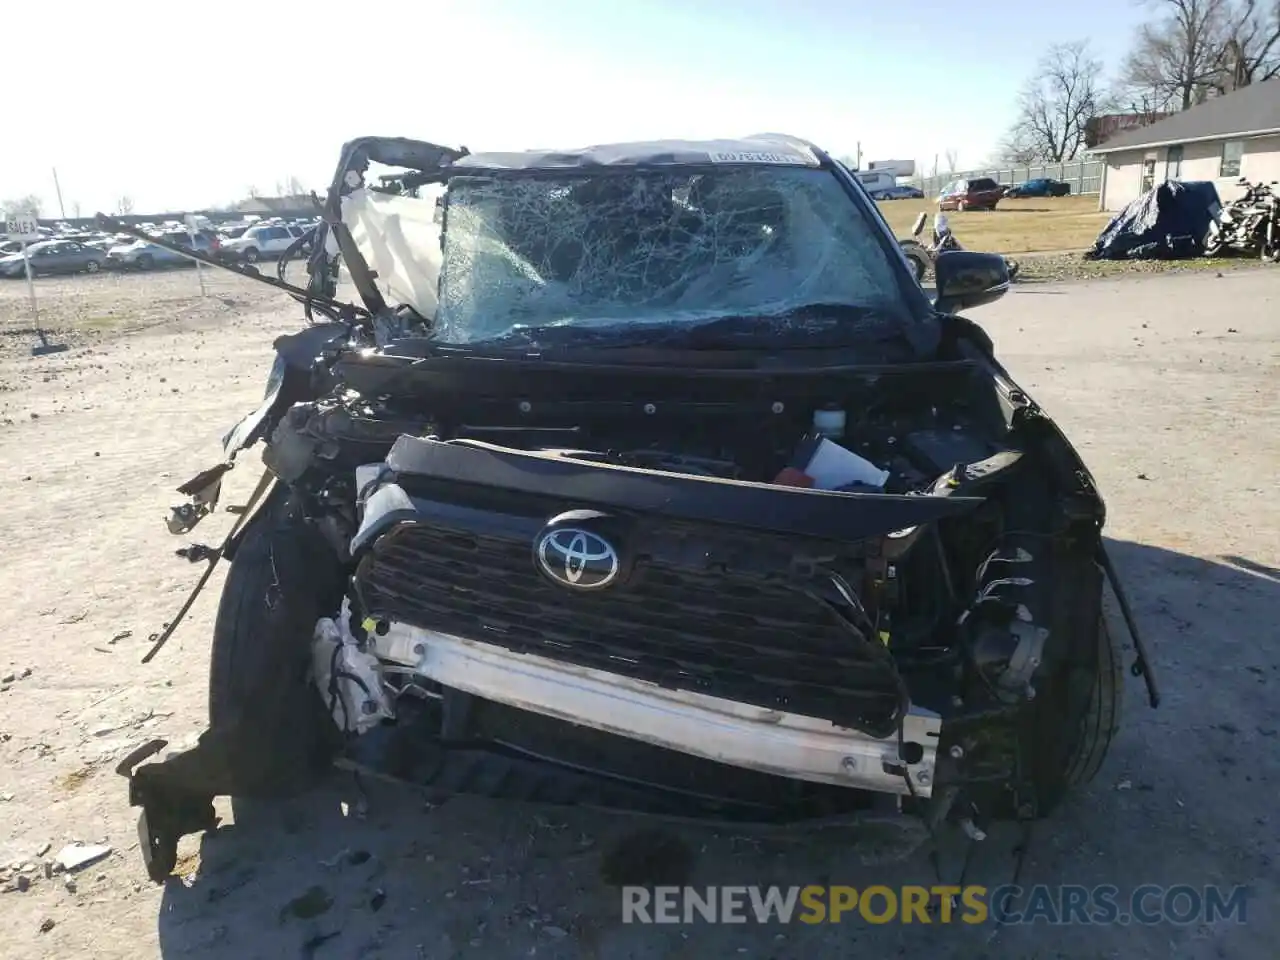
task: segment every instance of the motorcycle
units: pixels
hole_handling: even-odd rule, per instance
[[[1225,206],[1211,224],[1205,246],[1205,256],[1216,256],[1228,251],[1244,254],[1256,254],[1262,259],[1280,263],[1280,199],[1275,192],[1276,180],[1268,184],[1252,183],[1242,178],[1237,184],[1246,188],[1243,196]]]
[[[946,214],[938,213],[934,215],[930,241],[924,242],[919,240],[928,219],[927,213],[921,211],[912,225],[911,239],[898,240],[903,252],[912,266],[917,282],[922,283],[927,273],[933,269],[937,256],[943,252],[964,250],[951,229]],[[1018,262],[1006,257],[1005,261],[1008,268],[1010,282],[1016,278],[1019,268]]]

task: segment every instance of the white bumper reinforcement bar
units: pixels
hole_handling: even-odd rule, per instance
[[[901,795],[931,796],[941,718],[914,707],[905,720],[903,741],[909,764],[899,759],[898,737],[879,739],[817,719],[695,693],[663,688],[651,683],[595,669],[561,663],[535,655],[515,653],[493,645],[395,623],[384,636],[374,635],[378,657],[407,667],[439,684],[510,706],[718,762],[797,779]],[[909,788],[902,772],[904,767],[912,782]]]

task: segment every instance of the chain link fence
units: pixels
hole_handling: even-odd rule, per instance
[[[1071,195],[1097,195],[1101,190],[1102,162],[1094,160],[1057,163],[1007,166],[965,171],[919,178],[917,184],[929,198],[937,197],[942,187],[955,180],[989,177],[1004,185],[1014,185],[1036,178],[1050,178],[1071,184]]]

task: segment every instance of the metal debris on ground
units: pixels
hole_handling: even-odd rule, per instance
[[[112,848],[108,845],[99,845],[69,844],[60,851],[55,859],[58,864],[68,871],[74,871],[104,858],[112,852]]]

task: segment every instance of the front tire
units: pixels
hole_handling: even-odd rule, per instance
[[[137,268],[144,271],[151,270],[154,266],[154,260],[152,256],[148,254],[143,254],[138,257],[136,264]]]
[[[334,616],[341,603],[344,570],[321,535],[305,521],[298,497],[279,487],[247,526],[234,554],[217,613],[211,656],[209,699],[209,725],[228,740],[232,780],[238,785],[234,796],[250,798],[282,797],[303,793],[321,779],[336,751],[340,737],[310,677],[310,651],[315,622],[322,616]]]
[[[911,266],[914,278],[918,284],[922,284],[926,274],[928,266],[927,256],[922,248],[913,241],[905,241],[900,244],[906,258]]]
[[[1056,808],[1072,789],[1089,783],[1097,774],[1119,729],[1123,691],[1123,675],[1121,652],[1111,634],[1104,615],[1100,613],[1093,655],[1065,666],[1061,676],[1037,702],[1033,721],[1035,742],[1032,775],[1036,790],[1038,816],[1046,816]]]
[[[243,256],[246,263],[253,264],[258,262],[260,258],[260,253],[255,247],[249,247],[244,252]]]

